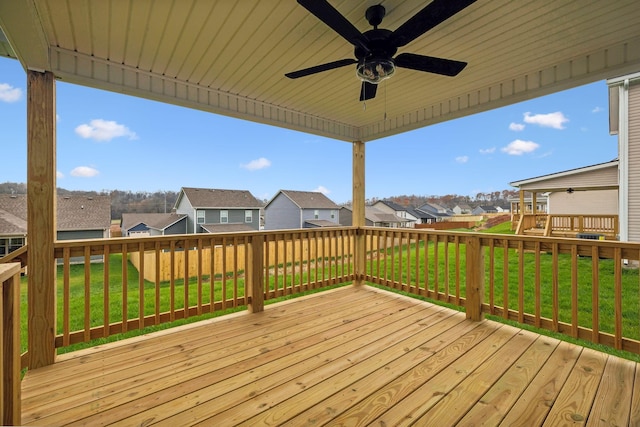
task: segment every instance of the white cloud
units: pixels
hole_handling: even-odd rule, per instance
[[[245,164],[241,164],[242,169],[243,168],[251,171],[263,169],[271,166],[271,161],[263,157],[261,157],[261,158],[253,160],[248,163]]]
[[[94,119],[88,124],[83,124],[76,127],[75,132],[83,138],[92,139],[99,141],[109,141],[114,138],[126,136],[130,139],[137,139],[137,135],[127,127],[114,121],[108,121],[101,119]]]
[[[64,174],[62,172],[58,171],[56,173],[57,178],[60,179],[64,178]]]
[[[497,147],[492,147],[490,148],[485,149],[481,149],[478,151],[482,154],[491,154],[495,152],[496,148]]]
[[[525,141],[517,139],[513,141],[506,146],[500,150],[510,155],[520,155],[532,152],[536,150],[540,145],[536,143],[531,141]]]
[[[459,156],[455,158],[455,161],[458,163],[467,163],[469,159],[469,157],[467,156]]]
[[[70,172],[71,176],[80,177],[93,177],[98,175],[99,171],[93,168],[86,166],[80,166],[75,168]]]
[[[561,112],[557,112],[545,114],[537,114],[533,115],[528,112],[524,114],[524,122],[531,124],[536,124],[543,127],[549,127],[557,129],[564,129],[564,124],[570,120]]]
[[[321,185],[315,189],[311,191],[318,192],[319,192],[325,195],[327,195],[331,192],[327,188]]]
[[[22,95],[22,91],[20,88],[16,88],[8,84],[4,83],[0,83],[0,101],[6,102],[8,103],[15,102],[21,99]]]
[[[592,109],[592,113],[598,113],[603,111],[603,108],[602,108],[598,106],[596,106],[596,107]]]
[[[512,122],[509,126],[509,129],[513,131],[520,131],[524,130],[525,126],[524,124],[516,123]]]

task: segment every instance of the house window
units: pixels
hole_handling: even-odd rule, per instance
[[[319,219],[319,210],[315,209],[317,210],[314,210],[314,219]]]
[[[24,241],[25,239],[21,237],[17,238],[0,238],[0,257],[4,256],[22,247],[25,243]]]
[[[331,213],[331,219],[335,219],[336,215],[336,211],[334,210],[332,210]]]
[[[247,223],[251,223],[253,222],[252,217],[252,210],[245,210],[245,222]]]
[[[205,211],[201,210],[197,210],[199,211],[196,211],[197,223],[200,224],[204,224],[205,222]]]
[[[228,210],[221,210],[220,213],[220,223],[228,223]]]

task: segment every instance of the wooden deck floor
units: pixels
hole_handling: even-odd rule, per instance
[[[198,424],[207,426],[262,425],[312,426],[365,425],[469,426],[476,425],[532,426],[543,425],[640,425],[640,374],[636,363],[490,321],[472,322],[465,320],[465,314],[368,287],[351,286],[267,306],[263,313],[251,314],[244,312],[62,356],[55,365],[29,372],[23,382],[23,425],[161,425],[174,427]]]

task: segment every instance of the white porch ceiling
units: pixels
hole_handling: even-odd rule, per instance
[[[284,77],[284,73],[353,56],[353,46],[293,0],[0,0],[0,55],[18,58],[25,69],[50,70],[61,80],[348,141],[369,141],[576,86],[640,70],[640,8],[636,0],[590,0],[570,1],[548,0],[479,0],[398,51],[467,61],[469,65],[456,77],[447,77],[398,68],[395,76],[380,85],[376,98],[363,103],[358,100],[360,84],[355,75],[355,65],[293,80]],[[426,0],[390,0],[376,1],[330,0],[331,4],[361,31],[371,29],[363,16],[367,7],[381,2],[388,12],[380,27],[393,30],[430,2]]]

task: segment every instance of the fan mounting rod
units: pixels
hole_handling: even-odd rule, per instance
[[[378,26],[382,21],[386,13],[386,9],[380,4],[374,5],[368,8],[365,13],[365,16],[370,25],[377,29]]]

